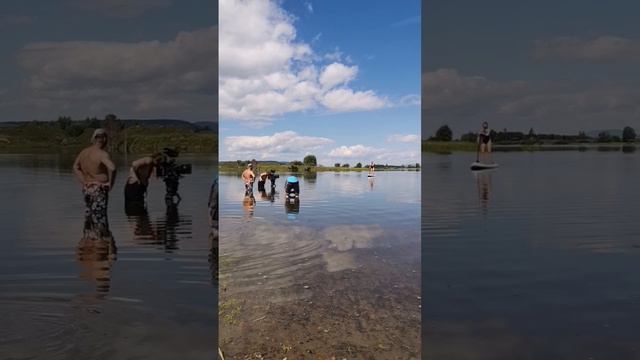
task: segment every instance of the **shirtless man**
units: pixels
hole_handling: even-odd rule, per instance
[[[153,174],[154,176],[156,168],[166,159],[162,153],[154,153],[153,155],[144,157],[134,161],[133,160],[125,186],[125,203],[129,205],[136,205],[144,207],[145,205],[146,194],[149,180]]]
[[[83,186],[83,193],[85,201],[87,213],[99,217],[98,221],[106,221],[106,214],[108,202],[108,194],[114,185],[116,170],[115,165],[110,158],[109,154],[104,150],[108,141],[106,132],[102,129],[96,129],[91,138],[92,145],[82,150],[77,157],[74,163],[73,168],[74,174]]]
[[[253,194],[253,184],[255,180],[255,175],[253,171],[253,164],[249,163],[247,167],[242,174],[242,178],[244,182],[245,186],[245,196],[248,196]]]

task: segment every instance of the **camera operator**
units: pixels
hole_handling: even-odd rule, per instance
[[[125,188],[125,203],[128,205],[135,205],[145,207],[146,200],[146,195],[149,179],[155,171],[158,166],[165,161],[165,156],[161,153],[154,153],[153,155],[144,157],[134,161],[132,163],[126,183]]]

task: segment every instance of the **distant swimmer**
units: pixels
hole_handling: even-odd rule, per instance
[[[108,143],[108,139],[106,131],[102,129],[96,129],[91,138],[92,145],[82,150],[78,155],[74,163],[73,168],[74,174],[83,186],[83,193],[87,212],[106,219],[106,215],[108,203],[108,194],[115,182],[116,166],[112,161],[108,152],[104,150]]]
[[[245,196],[253,196],[253,184],[255,180],[255,175],[253,171],[253,163],[248,163],[247,168],[243,171],[242,176],[242,178],[244,182],[245,188]]]

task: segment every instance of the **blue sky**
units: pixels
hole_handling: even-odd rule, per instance
[[[0,76],[4,80],[0,86],[0,121],[51,120],[61,115],[83,118],[90,116],[102,117],[109,112],[122,117],[152,118],[167,117],[189,120],[215,120],[215,96],[217,44],[217,2],[208,0],[63,0],[59,1],[33,0],[29,1],[3,1],[0,5]]]
[[[603,129],[621,129],[625,125],[640,127],[640,24],[637,20],[640,3],[629,1],[607,3],[591,0],[543,1],[527,2],[506,1],[437,0],[425,2],[423,43],[425,114],[423,125],[423,136],[430,136],[440,125],[447,124],[453,129],[455,137],[470,130],[477,131],[482,121],[487,120],[493,128],[526,131],[532,127],[538,132],[560,132],[574,134],[579,132]]]
[[[233,0],[222,0],[220,4],[220,160],[231,160],[252,158],[278,160],[302,159],[305,154],[313,153],[322,164],[369,162],[396,164],[419,162],[420,106],[420,1],[407,1],[401,6],[385,1],[308,1],[254,2],[252,6]],[[286,29],[284,38],[270,32],[278,28]],[[278,57],[289,52],[290,56]]]

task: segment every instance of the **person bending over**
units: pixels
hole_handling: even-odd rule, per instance
[[[153,155],[144,157],[133,161],[129,171],[129,173],[125,187],[125,203],[145,207],[147,190],[150,178],[154,176],[157,168],[165,159],[163,154],[159,153],[154,153]]]

